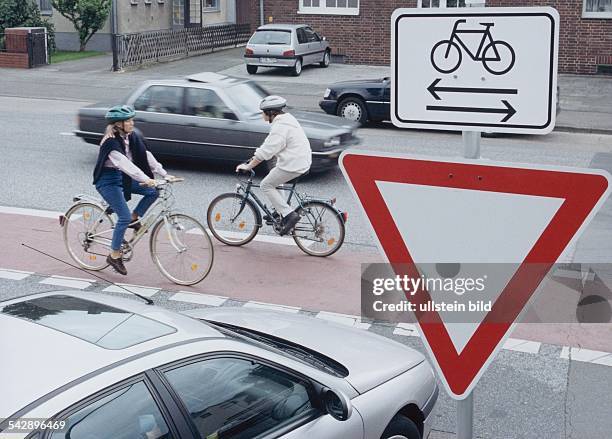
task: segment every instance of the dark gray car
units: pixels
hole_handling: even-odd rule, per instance
[[[184,157],[240,163],[249,159],[257,147],[261,145],[270,130],[270,125],[262,120],[259,102],[270,93],[254,82],[211,73],[202,73],[182,79],[146,81],[122,102],[96,104],[79,109],[79,129],[74,133],[89,143],[98,144],[102,137],[106,124],[104,116],[110,106],[123,103],[133,106],[136,110],[137,126],[147,138],[149,149],[154,153],[161,156]],[[314,112],[294,111],[290,109],[290,113],[296,117],[306,132],[313,152],[312,171],[322,171],[336,166],[339,155],[346,148],[360,141],[353,133],[359,125],[344,119]]]

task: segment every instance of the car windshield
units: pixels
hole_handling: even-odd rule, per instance
[[[279,45],[289,45],[291,42],[291,32],[283,30],[258,30],[252,37],[249,42],[249,44]]]
[[[253,82],[244,82],[225,89],[226,92],[239,109],[241,113],[249,117],[255,115],[257,115],[261,113],[259,106],[262,99],[270,95],[265,89]]]

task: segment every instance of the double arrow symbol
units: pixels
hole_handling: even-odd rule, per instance
[[[427,89],[436,100],[442,100],[438,94],[443,92],[450,93],[469,93],[506,94],[517,94],[519,90],[515,89],[478,88],[446,87],[437,85],[442,79],[436,78]],[[426,110],[438,111],[461,112],[486,113],[497,113],[506,115],[500,122],[506,122],[517,112],[507,100],[501,101],[505,108],[491,108],[469,107],[462,107],[442,106],[430,105],[426,106]]]

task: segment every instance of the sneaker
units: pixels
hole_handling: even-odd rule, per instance
[[[128,228],[134,229],[134,232],[137,233],[142,227],[142,225],[139,220],[136,220],[128,225]]]
[[[109,254],[106,259],[106,262],[116,271],[120,274],[125,275],[127,275],[127,271],[123,263],[123,261],[121,257],[117,259],[112,258]]]
[[[282,220],[280,234],[281,236],[285,235],[291,231],[298,222],[300,220],[300,216],[297,212],[293,211],[285,217]]]

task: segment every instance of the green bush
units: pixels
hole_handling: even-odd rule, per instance
[[[49,39],[49,46],[52,51],[56,50],[54,29],[54,25],[42,17],[38,5],[29,0],[0,0],[0,33],[4,33],[6,28],[19,27],[46,27]]]

